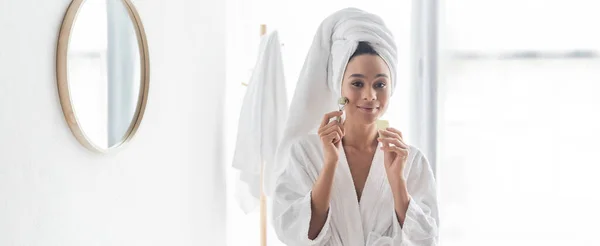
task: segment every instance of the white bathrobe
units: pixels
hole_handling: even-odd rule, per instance
[[[290,161],[282,175],[277,178],[274,193],[274,226],[280,240],[288,245],[351,246],[381,246],[385,245],[404,246],[428,246],[437,244],[438,213],[435,182],[432,170],[423,154],[416,148],[411,146],[404,171],[408,192],[411,197],[403,226],[399,224],[394,207],[393,197],[384,166],[383,151],[377,148],[364,188],[360,202],[358,202],[353,180],[343,148],[340,146],[340,159],[336,171],[332,189],[329,213],[325,224],[317,238],[309,240],[308,233],[311,216],[311,190],[321,171],[324,162],[322,144],[317,134],[311,134],[293,141],[290,151]]]

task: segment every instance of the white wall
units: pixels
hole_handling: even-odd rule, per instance
[[[137,134],[131,143],[115,153],[104,155],[93,154],[80,146],[69,130],[63,117],[57,93],[55,75],[55,49],[58,31],[69,0],[0,0],[0,245],[58,245],[224,245],[225,188],[222,164],[222,153],[220,139],[223,130],[220,124],[225,66],[225,1],[169,0],[139,0],[135,2],[145,25],[150,46],[151,70],[150,94],[145,117]]]

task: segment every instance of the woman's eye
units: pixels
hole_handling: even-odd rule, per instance
[[[356,81],[352,83],[353,86],[358,87],[362,87],[363,85],[363,83],[359,81]]]
[[[375,84],[375,87],[378,88],[385,88],[386,84],[385,82],[379,82]]]

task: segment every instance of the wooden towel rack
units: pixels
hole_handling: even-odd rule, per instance
[[[261,162],[260,188],[260,245],[262,246],[266,246],[267,244],[267,235],[266,231],[267,225],[266,227],[267,221],[267,214],[266,195],[264,194],[263,185],[263,180],[264,162]],[[261,37],[266,34],[267,30],[267,28],[265,24],[261,24],[260,27],[260,35]],[[242,83],[243,86],[248,86],[248,84],[243,82]]]

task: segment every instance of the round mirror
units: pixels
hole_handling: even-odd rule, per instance
[[[64,114],[68,124],[78,141],[91,150],[104,152],[117,147],[131,139],[140,124],[148,96],[149,74],[148,50],[145,35],[141,21],[132,3],[128,0],[74,0],[70,5],[65,16],[59,35],[57,58],[57,72],[59,95]]]

